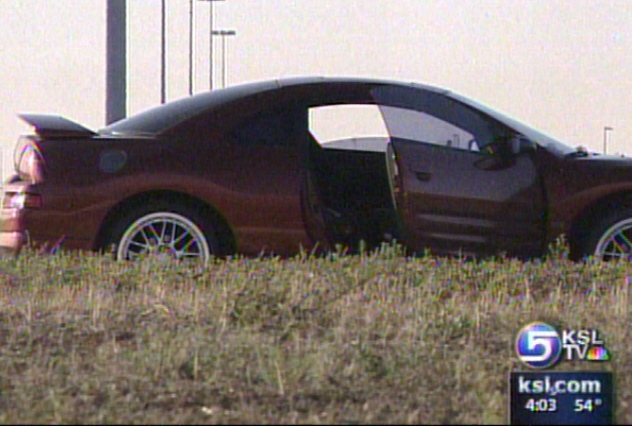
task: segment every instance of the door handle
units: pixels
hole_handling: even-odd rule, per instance
[[[421,172],[417,171],[419,172],[415,172],[415,175],[418,180],[424,182],[430,181],[432,174],[428,172]]]

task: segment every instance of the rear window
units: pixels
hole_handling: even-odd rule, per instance
[[[143,135],[153,135],[160,134],[186,120],[218,106],[276,86],[269,82],[262,82],[230,87],[225,89],[204,93],[170,102],[150,109],[116,122],[100,130],[99,133],[105,135],[120,134]]]
[[[161,133],[175,125],[204,111],[209,108],[208,102],[200,102],[200,99],[186,98],[156,107],[150,109],[130,117],[120,120],[101,130],[99,133],[104,134],[147,134],[152,135]]]

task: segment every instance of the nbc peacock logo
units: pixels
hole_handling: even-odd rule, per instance
[[[597,346],[591,347],[587,354],[586,359],[590,361],[607,361],[611,358],[610,357],[608,350],[603,347]]]

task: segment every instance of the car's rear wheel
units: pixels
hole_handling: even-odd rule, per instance
[[[143,256],[156,256],[160,258],[169,258],[177,260],[185,260],[189,259],[205,261],[209,260],[212,255],[217,254],[218,246],[212,224],[195,209],[165,201],[157,202],[135,209],[127,214],[115,224],[111,232],[110,243],[115,245],[114,255],[118,259],[133,260]]]
[[[583,249],[585,255],[593,255],[603,260],[614,260],[619,259],[632,260],[632,208],[612,213],[604,217],[596,223],[585,242]]]

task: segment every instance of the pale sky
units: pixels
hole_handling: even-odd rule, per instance
[[[303,75],[376,77],[429,84],[453,90],[513,116],[570,145],[583,145],[594,151],[602,152],[604,126],[613,127],[608,144],[609,153],[623,152],[632,156],[632,1],[626,0],[228,0],[214,3],[215,29],[234,29],[238,35],[228,38],[227,84]],[[0,146],[3,156],[3,176],[8,178],[15,140],[30,129],[19,121],[15,114],[27,112],[58,114],[95,129],[105,126],[105,0],[0,0]],[[160,103],[160,0],[128,0],[128,114],[134,114]],[[168,0],[168,100],[188,96],[188,34],[189,0]],[[208,90],[208,2],[195,1],[195,93]],[[222,44],[215,39],[215,87],[221,86]]]

